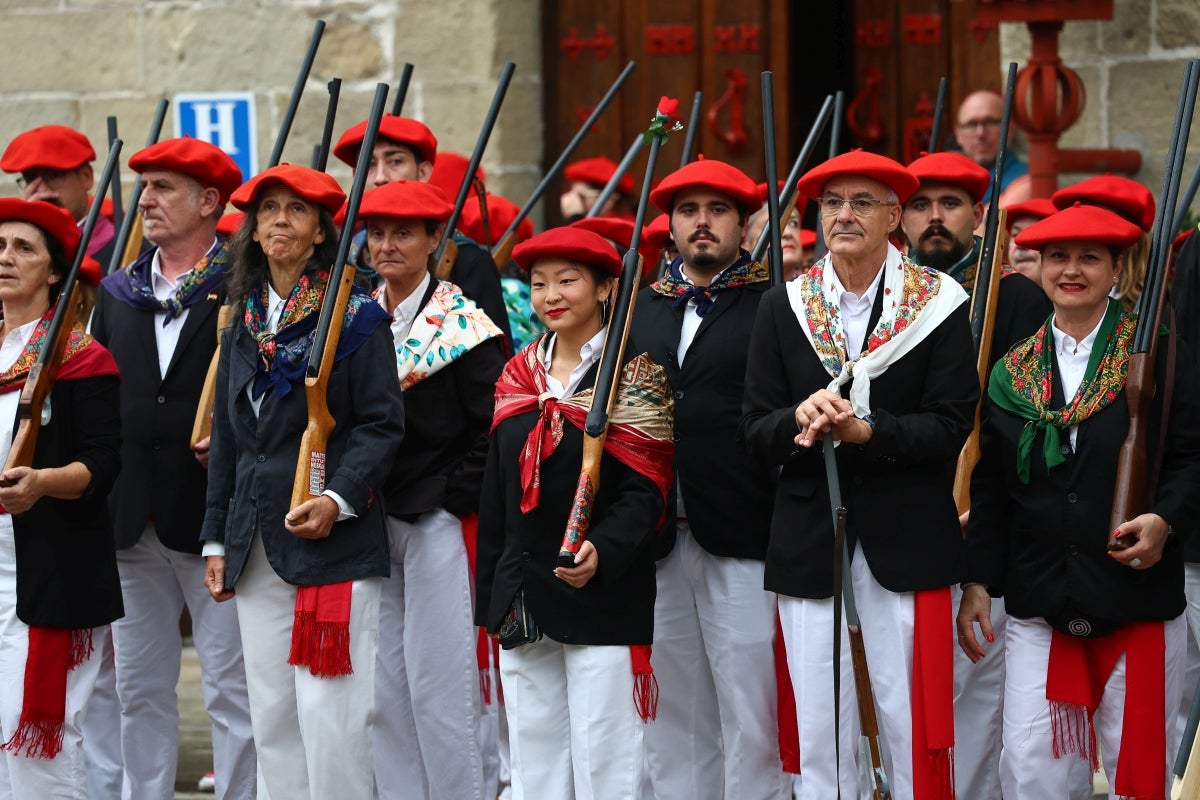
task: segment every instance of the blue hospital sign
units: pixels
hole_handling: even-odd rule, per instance
[[[256,111],[253,93],[192,93],[175,95],[173,104],[175,136],[189,136],[214,144],[230,156],[238,165],[247,180],[257,173]]]

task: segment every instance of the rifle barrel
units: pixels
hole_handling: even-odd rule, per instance
[[[783,221],[779,218],[780,210],[774,105],[773,92],[773,73],[765,70],[760,75],[763,110],[764,157],[766,177],[768,216],[766,230],[769,236],[771,257],[770,262],[770,277],[772,285],[776,286],[784,283],[781,236]]]
[[[932,121],[930,137],[927,153],[932,154],[938,152],[940,145],[940,132],[944,110],[947,98],[948,80],[946,76],[941,76],[939,83]]]
[[[403,66],[396,93],[391,113],[392,116],[400,116],[404,106],[414,67],[412,63],[406,62]]]
[[[1008,67],[1006,87],[1001,121],[999,145],[992,175],[992,201],[988,207],[980,255],[976,271],[976,288],[971,299],[970,315],[972,338],[978,353],[983,339],[986,302],[988,293],[986,287],[990,285],[989,279],[993,266],[994,256],[1000,231],[999,218],[1000,207],[998,201],[1000,185],[1008,152],[1008,135],[1015,95],[1017,64],[1012,61]]]
[[[268,167],[276,166],[281,162],[283,150],[295,117],[304,89],[305,84],[310,74],[325,27],[325,21],[317,20],[314,27],[306,54],[303,61],[270,156]]]
[[[131,188],[128,207],[130,212],[125,214],[114,241],[113,253],[105,274],[111,274],[121,267],[126,244],[130,238],[135,221],[139,218],[138,205],[142,188],[140,175],[135,177]],[[170,102],[165,98],[160,98],[156,110],[146,142],[146,147],[156,144],[160,136]]]
[[[644,138],[643,134],[638,134],[628,149],[611,177],[585,216],[587,218],[598,216],[601,210],[615,192],[621,180],[629,170],[643,143]]]
[[[702,111],[703,97],[703,91],[696,91],[694,97],[686,132],[680,164],[680,169],[691,161],[699,129],[700,116]]]
[[[124,214],[120,172],[119,167],[114,174],[111,188],[113,213],[112,220],[115,227],[120,229]],[[107,136],[109,143],[119,138],[118,127],[118,118],[110,114],[107,118]]]
[[[326,171],[340,95],[341,79],[335,77],[330,80],[327,85],[329,97],[321,141],[314,155],[313,168],[322,172]]]

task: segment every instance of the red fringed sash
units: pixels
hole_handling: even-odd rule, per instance
[[[353,674],[350,652],[350,636],[349,625],[353,582],[345,581],[327,585],[298,587],[296,599],[291,648],[287,663],[296,666],[307,666],[313,676],[330,678]]]
[[[953,766],[954,729],[953,724],[953,648],[955,640],[952,604],[949,587],[915,592],[912,693],[911,699],[913,747],[912,754],[914,793],[916,797],[932,800],[952,800],[955,796]]]

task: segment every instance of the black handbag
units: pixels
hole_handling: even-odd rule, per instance
[[[525,601],[523,586],[515,596],[511,607],[498,631],[498,641],[503,649],[510,650],[520,646],[538,641],[542,638],[542,633],[534,621]]]

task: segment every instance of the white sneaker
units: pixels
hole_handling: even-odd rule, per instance
[[[198,790],[202,792],[215,792],[215,777],[214,772],[210,771],[199,779],[198,784]]]

